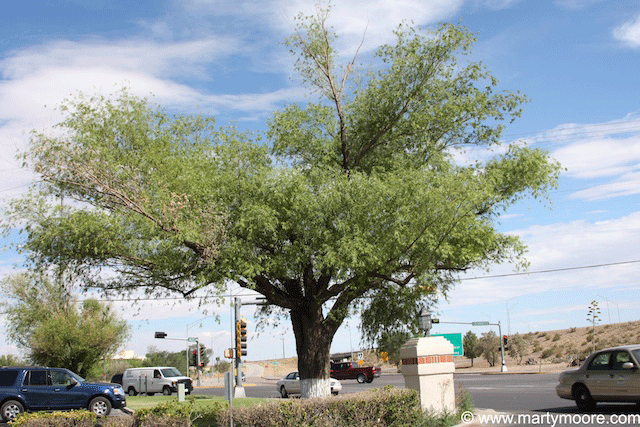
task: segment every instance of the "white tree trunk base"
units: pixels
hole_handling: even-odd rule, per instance
[[[321,378],[323,379],[305,379],[301,380],[301,397],[308,398],[327,397],[331,395],[330,379]]]

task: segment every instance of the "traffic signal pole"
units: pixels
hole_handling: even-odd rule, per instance
[[[241,320],[240,310],[242,305],[241,299],[237,297],[234,298],[235,318],[235,331],[236,341],[235,339],[236,347],[234,352],[235,357],[236,379],[236,385],[234,393],[234,398],[246,397],[245,391],[242,382],[242,361],[241,357],[242,355],[240,349],[239,350],[241,340],[240,331],[239,325]]]

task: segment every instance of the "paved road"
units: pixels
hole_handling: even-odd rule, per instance
[[[476,408],[489,408],[499,412],[514,414],[514,418],[508,423],[497,423],[493,425],[524,426],[633,426],[640,424],[640,413],[637,406],[626,404],[599,404],[594,412],[585,414],[579,411],[573,401],[559,398],[555,392],[555,388],[557,384],[558,374],[525,374],[483,375],[463,374],[454,376],[457,389],[466,390],[471,394]]]
[[[399,387],[404,387],[404,378],[399,374],[391,374],[389,375],[383,375],[370,383],[359,384],[356,380],[342,380],[342,394],[356,393],[371,388],[378,388],[390,384]],[[252,377],[248,377],[245,387],[245,394],[247,397],[264,398],[280,398],[280,395],[276,388],[277,379],[268,379]],[[214,381],[203,382],[203,386],[195,389],[193,393],[198,394],[214,396],[224,396],[223,383]]]

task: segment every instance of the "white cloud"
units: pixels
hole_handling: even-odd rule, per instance
[[[640,247],[640,211],[627,216],[611,220],[595,222],[577,221],[547,225],[537,225],[511,232],[520,237],[529,249],[526,257],[531,263],[528,272],[536,272],[577,267],[592,266],[638,260],[637,254],[629,252],[629,248]],[[499,277],[501,275],[514,273],[510,265],[498,265],[488,273],[481,271],[470,272],[466,277],[480,277],[474,280],[464,279],[450,294],[451,307],[479,305],[508,300],[514,298],[547,292],[554,292],[564,289],[582,289],[585,293],[587,288],[602,289],[615,287],[635,289],[640,271],[640,262],[583,269],[573,269],[537,274],[527,274]]]
[[[432,0],[428,1],[418,0],[345,0],[340,2],[333,2],[328,22],[340,36],[341,51],[346,50],[348,55],[352,55],[358,47],[364,34],[363,51],[371,50],[382,44],[389,42],[393,36],[392,32],[404,19],[420,25],[430,25],[452,17],[463,5],[465,0]],[[248,0],[241,2],[226,0],[215,2],[209,2],[202,0],[189,0],[176,6],[182,8],[182,12],[195,16],[202,16],[208,14],[212,16],[231,16],[245,20],[253,20],[257,25],[266,26],[281,35],[290,35],[294,27],[294,18],[301,13],[306,16],[315,14],[315,2],[308,0]],[[488,3],[509,3],[514,0],[489,0]],[[165,27],[157,24],[160,29]]]
[[[634,20],[630,20],[615,28],[614,27],[613,34],[614,38],[620,41],[633,48],[640,48],[640,14]]]
[[[554,151],[551,155],[560,162],[567,169],[569,174],[577,178],[584,179],[603,177],[619,176],[636,170],[640,161],[640,135],[633,135],[626,138],[601,138],[579,141]]]
[[[578,191],[570,196],[575,199],[600,200],[616,197],[640,194],[640,183],[638,179],[640,172],[640,121],[636,115],[631,115],[622,119],[609,122],[582,125],[570,123],[559,126],[532,138],[533,142],[549,142],[559,147],[552,151],[551,156],[560,162],[563,167],[567,169],[565,175],[580,180],[609,180],[605,182],[599,182],[588,188]]]
[[[117,40],[91,39],[79,41],[59,40],[13,52],[9,57],[3,60],[0,69],[5,79],[14,79],[33,74],[40,70],[63,67],[88,69],[104,67],[139,73],[146,73],[164,77],[171,76],[196,76],[200,78],[208,78],[204,67],[220,58],[236,52],[240,47],[239,40],[228,37],[219,37],[180,42],[156,42],[148,40]]]
[[[570,198],[575,199],[581,199],[589,201],[603,200],[617,197],[630,196],[640,194],[640,170],[623,174],[611,182],[606,184],[598,185],[577,191],[570,195]]]

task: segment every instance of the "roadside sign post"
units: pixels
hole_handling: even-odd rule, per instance
[[[233,427],[233,401],[234,395],[233,388],[234,390],[233,383],[233,372],[224,372],[224,395],[225,399],[229,401],[230,417],[230,426]]]
[[[184,402],[185,400],[185,384],[183,383],[179,383],[177,384],[178,402]]]

